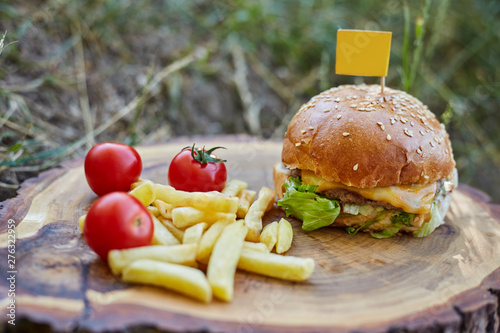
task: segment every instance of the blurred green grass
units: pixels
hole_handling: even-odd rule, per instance
[[[20,0],[15,2],[0,2],[0,33],[7,32],[0,57],[0,179],[1,199],[13,195],[20,182],[63,161],[82,157],[94,142],[114,141],[136,144],[163,142],[180,135],[248,133],[265,137],[281,138],[288,121],[301,104],[322,90],[345,83],[377,83],[379,79],[334,75],[337,28],[375,29],[393,32],[390,67],[386,85],[410,92],[424,102],[446,124],[451,137],[461,181],[482,189],[500,203],[500,137],[498,133],[500,102],[500,70],[497,64],[500,58],[500,1],[448,0],[329,1],[295,0],[278,1],[202,0],[189,1],[177,0],[108,0],[74,1],[61,0],[33,1]]]

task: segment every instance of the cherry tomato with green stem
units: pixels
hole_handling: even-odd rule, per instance
[[[170,164],[168,172],[168,181],[171,186],[178,190],[194,192],[223,191],[227,180],[227,170],[225,164],[226,160],[222,160],[211,153],[217,149],[226,148],[222,147],[216,147],[206,150],[204,146],[202,149],[196,148],[194,143],[192,147],[185,147],[175,156]]]

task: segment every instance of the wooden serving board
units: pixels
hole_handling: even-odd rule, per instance
[[[49,325],[55,331],[129,331],[147,327],[176,332],[195,331],[220,332],[312,332],[340,331],[385,332],[394,331],[417,332],[497,332],[499,327],[500,265],[500,206],[490,204],[487,196],[469,187],[462,187],[456,191],[444,224],[426,239],[403,236],[377,240],[366,234],[348,235],[345,231],[328,228],[307,233],[303,232],[298,221],[291,219],[295,235],[289,255],[313,257],[316,263],[314,274],[307,282],[294,283],[238,271],[235,280],[235,298],[231,304],[215,300],[207,305],[159,288],[126,284],[113,276],[106,265],[86,245],[79,231],[77,220],[96,198],[86,183],[81,160],[47,172],[23,184],[18,197],[1,203],[0,250],[2,277],[6,274],[7,221],[12,218],[17,224],[16,261],[16,318]],[[258,141],[249,137],[231,136],[195,139],[198,144],[227,146],[227,151],[220,151],[221,157],[226,158],[230,177],[247,181],[251,189],[257,190],[264,185],[272,187],[272,165],[280,160],[281,142]],[[165,184],[169,162],[181,147],[192,144],[193,139],[179,140],[172,143],[138,148],[144,163],[143,177]],[[8,282],[3,277],[0,281],[0,305],[3,323],[7,326],[4,312],[8,303]],[[285,214],[274,208],[265,218],[265,223],[281,218]]]

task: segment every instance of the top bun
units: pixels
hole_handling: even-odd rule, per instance
[[[325,179],[360,188],[395,186],[409,184],[427,184],[449,177],[455,166],[449,137],[443,126],[422,102],[407,93],[385,87],[382,95],[380,85],[344,85],[326,91],[314,97],[300,108],[289,124],[284,140],[282,155],[282,161],[287,168],[308,170]]]

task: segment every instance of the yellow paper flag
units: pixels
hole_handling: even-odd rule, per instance
[[[392,32],[367,31],[361,30],[338,30],[337,35],[336,66],[336,74],[366,76],[379,76],[383,77],[387,76],[390,55],[390,51]]]

